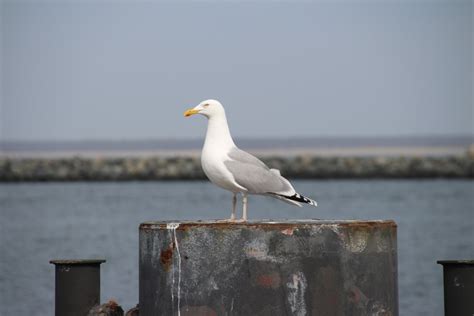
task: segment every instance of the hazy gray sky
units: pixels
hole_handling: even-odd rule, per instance
[[[123,1],[4,1],[1,7],[1,31],[2,91],[1,132],[4,139],[30,140],[181,138],[204,137],[206,119],[198,117],[183,119],[182,111],[208,98],[217,98],[226,108],[232,133],[239,137],[423,135],[473,134],[473,4],[472,0],[428,1],[361,1],[275,2],[179,3]]]

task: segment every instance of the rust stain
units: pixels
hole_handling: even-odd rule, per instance
[[[165,271],[168,272],[172,263],[173,252],[175,248],[175,245],[173,241],[168,247],[167,249],[161,251],[160,257],[160,261]]]
[[[358,304],[361,298],[361,292],[353,288],[349,292],[349,300],[356,304]]]
[[[367,304],[369,300],[367,297],[357,286],[354,285],[350,287],[348,294],[348,298],[350,302],[361,308],[365,307]]]
[[[272,274],[265,274],[258,276],[256,281],[259,286],[266,288],[271,288],[275,289],[281,286],[281,278],[279,274],[275,273],[270,273]]]
[[[105,304],[105,305],[113,311],[114,311],[119,309],[119,305],[118,304],[115,300],[111,299]]]
[[[293,235],[295,229],[293,228],[288,228],[281,231],[281,232],[286,235],[291,236]]]

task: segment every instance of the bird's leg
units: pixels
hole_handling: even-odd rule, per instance
[[[235,193],[233,193],[232,204],[232,211],[230,219],[232,221],[234,221],[236,217],[235,216],[236,207],[237,199],[237,194]]]
[[[243,221],[247,221],[247,194],[245,193],[241,194],[243,195],[242,202],[243,206],[242,219]]]

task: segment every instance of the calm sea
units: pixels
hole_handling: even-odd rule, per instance
[[[51,258],[106,258],[107,262],[102,267],[102,302],[114,297],[126,310],[138,302],[138,224],[150,220],[214,219],[228,217],[230,207],[231,195],[206,182],[125,182],[121,183],[46,183],[0,184],[0,315],[54,315],[54,267],[48,263]],[[265,197],[251,197],[249,202],[250,218],[295,219],[317,218],[326,219],[395,219],[398,224],[400,315],[443,315],[442,268],[436,264],[436,259],[474,259],[474,181],[449,180],[341,181],[293,181],[297,190],[318,200],[320,207],[300,209]]]

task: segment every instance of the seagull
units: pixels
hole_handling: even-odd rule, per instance
[[[207,131],[201,157],[201,163],[204,172],[211,182],[220,187],[233,193],[232,204],[232,210],[230,221],[237,221],[235,216],[238,193],[242,195],[242,217],[240,221],[247,221],[247,199],[249,194],[269,196],[300,207],[305,204],[317,207],[316,201],[297,193],[289,181],[281,175],[279,170],[270,168],[258,158],[238,148],[235,144],[230,133],[224,108],[218,100],[205,100],[193,108],[185,111],[183,116],[187,117],[197,114],[204,115],[208,120]]]

